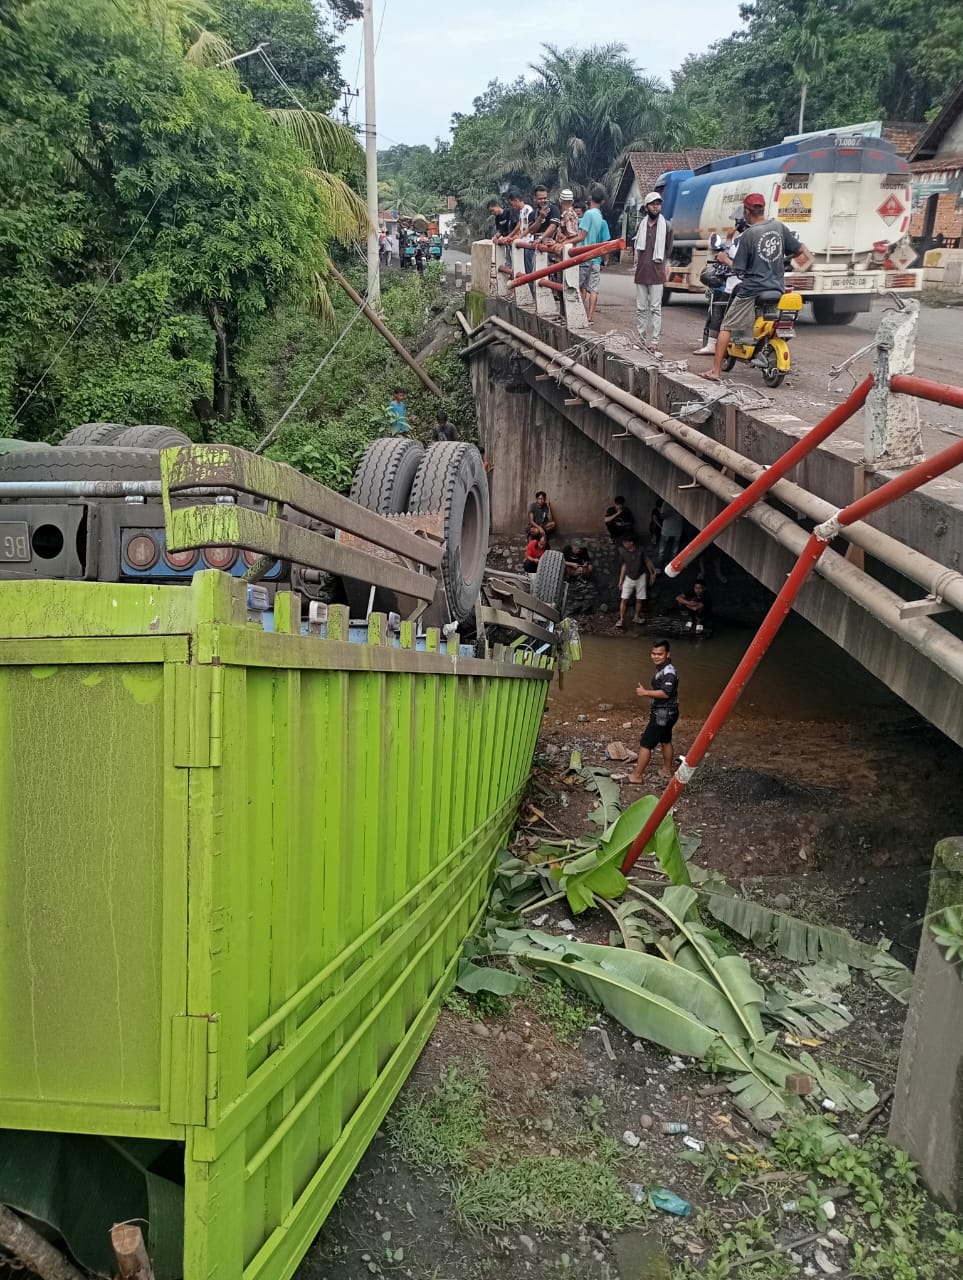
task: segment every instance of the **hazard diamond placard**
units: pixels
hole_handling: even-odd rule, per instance
[[[877,211],[886,224],[891,226],[905,211],[905,206],[895,194],[890,194],[879,207]]]

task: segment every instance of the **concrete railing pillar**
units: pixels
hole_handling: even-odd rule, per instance
[[[555,318],[557,314],[557,291],[547,286],[542,280],[535,282],[535,307],[538,314],[550,318]],[[549,266],[553,261],[545,251],[536,251],[535,258],[535,271]]]
[[[904,310],[890,310],[882,315],[877,337],[877,352],[874,388],[870,391],[864,410],[864,431],[865,463],[871,466],[908,467],[922,461],[924,456],[920,428],[919,403],[915,397],[892,393],[889,389],[890,376],[914,373],[916,334],[919,316],[919,301],[908,300]]]
[[[568,329],[583,329],[587,327],[587,318],[581,296],[579,285],[579,265],[566,268],[561,274],[563,286],[562,294],[565,320]],[[571,247],[566,245],[563,249],[563,255],[567,260],[571,255]]]
[[[525,255],[525,249],[532,247],[521,245],[516,241],[511,244],[512,266],[513,277],[526,274]],[[518,305],[527,310],[534,310],[533,287],[526,284],[508,291]]]
[[[963,979],[959,963],[948,962],[929,928],[929,921],[938,920],[945,907],[963,905],[963,836],[941,840],[935,848],[929,897],[917,962],[913,989],[905,1023],[889,1135],[891,1141],[909,1152],[919,1162],[923,1178],[934,1194],[957,1212],[963,1211]]]
[[[471,265],[470,288],[487,296],[494,296],[497,291],[496,267],[499,253],[504,253],[499,246],[494,245],[490,238],[473,242],[471,246]]]

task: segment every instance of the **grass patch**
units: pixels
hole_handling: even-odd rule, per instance
[[[438,1084],[418,1096],[403,1099],[389,1117],[387,1123],[392,1144],[408,1164],[427,1172],[466,1168],[472,1156],[481,1148],[486,1120],[484,1104],[487,1078],[484,1068],[479,1064],[469,1066],[454,1064],[443,1071]]]
[[[443,1004],[447,1011],[471,1021],[483,1021],[488,1018],[502,1017],[510,1012],[511,1004],[507,998],[491,992],[466,993],[454,988],[445,998]]]
[[[527,1002],[540,1018],[552,1028],[559,1040],[566,1044],[576,1044],[598,1015],[599,1010],[578,994],[558,981],[547,980],[533,982],[527,996]]]
[[[646,1210],[626,1194],[621,1180],[611,1162],[589,1162],[564,1156],[543,1156],[533,1155],[514,1161],[503,1155],[489,1168],[471,1171],[454,1183],[451,1192],[454,1213],[463,1224],[474,1230],[490,1230],[532,1224],[544,1229],[563,1229],[591,1222],[609,1230],[620,1230],[643,1219]]]

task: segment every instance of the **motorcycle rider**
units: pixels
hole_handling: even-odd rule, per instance
[[[756,311],[756,300],[760,294],[773,291],[781,293],[785,290],[784,258],[789,255],[798,269],[803,270],[812,260],[812,256],[792,230],[777,220],[766,218],[766,197],[758,193],[751,193],[744,198],[743,212],[747,227],[740,239],[732,265],[734,273],[741,278],[726,312],[716,344],[712,369],[701,374],[707,381],[720,382],[722,362],[733,335],[738,343],[746,343],[752,340]]]

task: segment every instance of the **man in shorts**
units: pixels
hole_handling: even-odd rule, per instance
[[[722,365],[730,340],[741,344],[752,342],[758,296],[767,292],[784,293],[785,283],[784,259],[789,255],[801,271],[812,261],[811,255],[792,230],[777,220],[766,217],[766,197],[760,193],[751,193],[744,198],[743,213],[747,227],[741,237],[732,262],[733,273],[740,281],[727,308],[716,344],[713,368],[700,376],[710,381],[720,382]]]
[[[606,197],[605,189],[596,187],[592,189],[589,199],[589,207],[579,220],[579,229],[575,244],[583,247],[603,243],[610,238],[608,225],[602,216],[601,207]],[[599,255],[579,264],[580,290],[588,324],[592,323],[597,305],[600,282],[602,259]]]
[[[650,712],[649,721],[640,738],[640,749],[634,769],[627,779],[630,784],[640,785],[655,748],[660,745],[662,756],[662,773],[667,778],[671,778],[673,759],[672,732],[678,717],[678,674],[671,660],[671,648],[668,640],[659,638],[652,643],[651,657],[655,670],[651,688],[645,688],[640,681],[636,690],[637,696],[650,699]]]
[[[620,597],[619,620],[615,625],[617,629],[624,629],[628,604],[634,598],[635,602],[634,621],[637,625],[642,623],[641,608],[647,597],[648,584],[656,577],[654,567],[633,533],[629,533],[624,537],[620,555],[622,561],[619,582]]]

